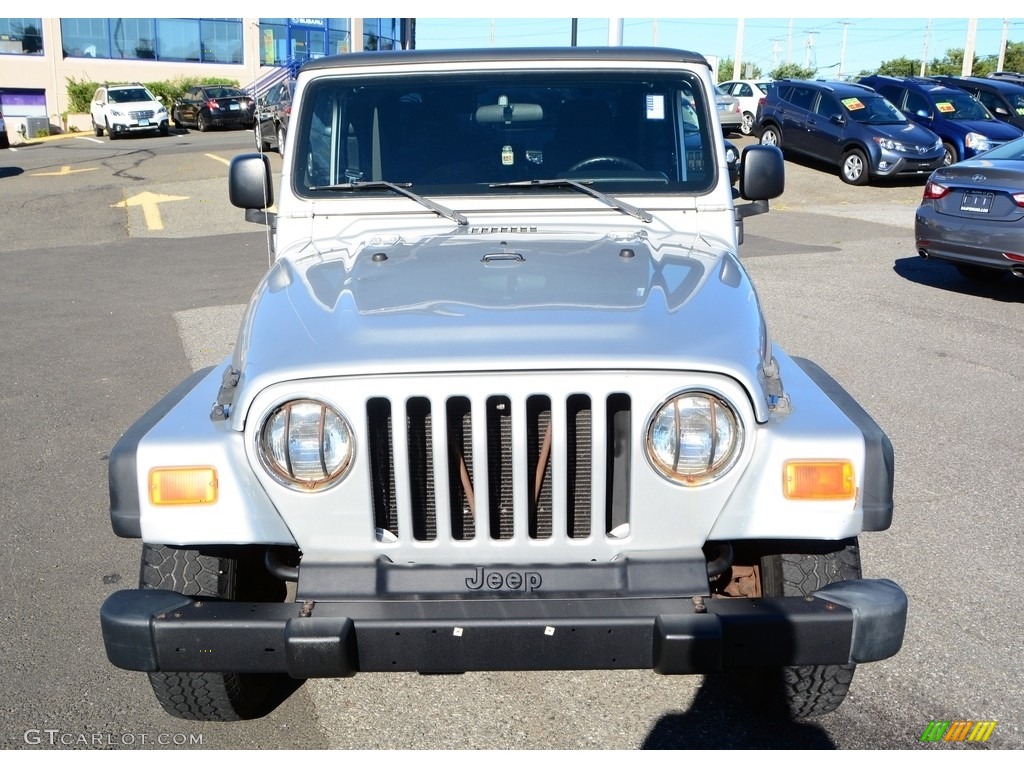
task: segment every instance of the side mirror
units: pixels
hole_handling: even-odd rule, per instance
[[[831,115],[829,119],[833,124],[841,126],[846,124],[846,120],[844,116],[840,113],[836,113]]]
[[[739,191],[742,198],[753,201],[774,199],[783,193],[785,185],[785,172],[783,154],[779,147],[761,144],[744,147],[740,168]]]
[[[251,222],[271,224],[271,215],[264,212],[274,204],[274,196],[269,158],[261,153],[251,153],[237,156],[233,159],[229,168],[229,198],[232,205],[246,210],[246,220]]]

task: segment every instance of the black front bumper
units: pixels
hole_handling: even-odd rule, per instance
[[[708,673],[736,667],[863,663],[887,658],[899,651],[906,626],[907,598],[892,581],[863,579],[832,584],[809,598],[528,598],[277,603],[246,603],[194,598],[163,590],[123,590],[108,597],[100,613],[108,660],[120,668],[142,671],[186,672],[191,671],[286,673],[294,678],[343,677],[366,671],[413,671],[432,673],[496,670],[649,669],[665,674]]]

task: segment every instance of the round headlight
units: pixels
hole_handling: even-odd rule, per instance
[[[258,440],[258,452],[263,466],[280,482],[287,486],[301,490],[316,491],[328,488],[343,477],[351,464],[353,449],[352,430],[342,415],[332,407],[319,401],[306,399],[291,401],[276,408],[267,418],[262,427]]]
[[[723,399],[705,392],[685,392],[672,397],[659,408],[651,420],[647,430],[646,447],[647,454],[654,468],[668,480],[690,486],[697,486],[714,480],[730,468],[738,456],[742,441],[742,431],[739,419],[732,407]]]

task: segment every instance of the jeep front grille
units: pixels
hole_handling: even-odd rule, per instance
[[[542,393],[523,396],[497,394],[476,398],[453,396],[438,400],[420,396],[397,399],[379,396],[366,401],[367,435],[375,528],[400,540],[431,541],[439,540],[469,541],[481,536],[494,540],[566,538],[585,539],[597,532],[610,533],[628,521],[631,406],[629,395],[612,392],[595,399],[593,395],[569,394],[556,398]],[[409,498],[411,524],[401,525],[400,498]]]

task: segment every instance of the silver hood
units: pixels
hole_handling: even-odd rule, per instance
[[[279,259],[258,287],[245,316],[232,364],[241,374],[232,410],[235,427],[241,428],[249,402],[262,389],[277,382],[333,376],[529,370],[698,370],[724,373],[738,379],[751,393],[759,420],[765,413],[758,373],[768,344],[756,293],[736,257],[724,250],[659,246],[645,237],[545,238],[536,235],[486,236],[456,234],[361,248],[354,254]]]

